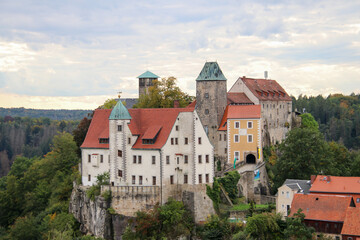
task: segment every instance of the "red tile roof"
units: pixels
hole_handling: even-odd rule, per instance
[[[291,206],[291,212],[289,216],[293,216],[293,214],[297,212],[300,207],[305,215],[305,219],[310,220],[331,221],[340,222],[344,222],[347,208],[354,204],[351,196],[330,195],[312,194],[295,194]]]
[[[242,104],[253,104],[253,102],[247,97],[245,93],[229,92],[227,94],[227,104],[241,103]]]
[[[259,119],[261,115],[261,106],[259,105],[228,105],[225,110],[224,113],[220,126],[218,130],[223,131],[227,130],[226,125],[227,119]]]
[[[189,104],[186,108],[195,108],[196,104],[196,100],[195,100]]]
[[[240,78],[255,96],[259,99],[265,101],[292,101],[291,97],[287,94],[285,90],[275,81],[277,80],[259,79],[255,79],[243,77],[241,78]]]
[[[349,207],[346,212],[346,215],[341,233],[343,235],[355,235],[360,236],[360,208],[356,207]]]
[[[329,176],[319,175],[318,174],[310,189],[310,192],[319,193],[356,193],[360,194],[360,177],[344,177],[330,176],[329,180]]]
[[[160,149],[166,142],[177,117],[180,112],[193,112],[195,108],[161,108],[157,109],[128,109],[129,112],[132,118],[130,121],[129,127],[132,134],[139,136],[132,148],[139,149]],[[84,148],[109,148],[109,144],[99,144],[99,138],[109,138],[109,117],[112,110],[97,109],[95,112],[84,142],[81,147]],[[141,139],[153,139],[157,133],[158,134],[154,144],[143,144]]]
[[[109,121],[108,119],[111,112],[111,109],[96,109],[94,113],[93,117],[83,144],[82,143],[81,148],[103,148],[107,149],[109,148],[109,144],[100,144],[99,142],[99,138],[109,138]]]

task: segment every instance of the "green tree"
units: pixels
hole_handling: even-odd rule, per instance
[[[245,229],[245,233],[247,234],[250,239],[259,240],[284,239],[282,233],[281,229],[278,223],[280,221],[281,217],[280,215],[273,213],[261,213],[263,214],[258,214],[248,218],[247,220],[247,224]]]
[[[230,239],[231,235],[231,230],[230,225],[228,221],[228,219],[220,219],[218,215],[211,215],[211,216],[207,218],[207,220],[204,225],[201,236],[202,236],[202,239],[209,239],[207,240],[214,239]]]
[[[296,179],[309,179],[312,174],[327,173],[329,165],[329,160],[326,154],[327,152],[327,145],[323,138],[323,136],[319,131],[312,128],[295,128],[289,132],[285,140],[279,147],[279,157],[273,170],[275,178],[274,181],[276,189],[277,188],[282,185],[285,180],[289,178]]]
[[[317,122],[314,118],[310,113],[305,113],[301,115],[300,114],[301,120],[301,127],[304,128],[311,128],[315,130],[319,129],[319,126]]]
[[[77,148],[77,153],[80,158],[81,155],[81,151],[80,147],[84,141],[89,127],[92,120],[85,117],[80,121],[80,122],[76,129],[73,131],[74,141],[76,142]]]
[[[117,100],[115,99],[108,99],[104,102],[105,103],[97,108],[102,109],[113,109],[113,107],[117,104]]]
[[[31,240],[35,240],[40,239],[40,235],[36,221],[36,219],[32,216],[27,216],[25,217],[21,217],[17,219],[15,223],[10,229],[9,233],[10,239],[17,240],[25,240],[23,239]]]
[[[180,88],[176,85],[176,81],[177,81],[175,77],[171,77],[167,78],[163,78],[161,81],[155,80],[153,82],[153,86],[148,88],[148,93],[140,96],[138,102],[132,107],[137,108],[170,108],[174,107],[174,101],[178,99],[180,107],[184,107],[188,105],[194,98],[182,92]]]
[[[305,216],[301,209],[297,209],[299,210],[291,217],[288,217],[286,220],[287,227],[284,231],[284,235],[285,235],[287,239],[292,239],[303,240],[312,239],[312,234],[314,233],[314,229],[310,227],[308,227],[304,224],[304,220]]]

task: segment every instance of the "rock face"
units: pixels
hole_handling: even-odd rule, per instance
[[[69,207],[69,212],[73,214],[76,219],[81,223],[80,229],[83,233],[88,234],[94,235],[106,239],[112,239],[112,217],[107,210],[110,206],[110,204],[103,197],[99,196],[95,198],[95,201],[93,201],[86,196],[86,187],[80,186],[74,184],[74,187],[71,195],[71,199]]]

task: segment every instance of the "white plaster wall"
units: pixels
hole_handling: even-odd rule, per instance
[[[287,217],[287,206],[288,204],[291,208],[291,205],[295,192],[290,188],[286,185],[284,185],[279,188],[278,189],[278,194],[276,198],[276,211],[277,213],[281,213],[283,217]],[[288,196],[287,194],[288,192]]]
[[[105,172],[109,172],[110,167],[109,158],[109,150],[107,149],[97,149],[83,148],[82,150],[81,148],[82,154],[81,168],[82,184],[85,186],[90,186],[95,184],[96,182],[96,177],[101,174]],[[91,155],[91,162],[88,162],[88,155]],[[100,158],[101,160],[101,155],[103,155],[103,161],[101,164]],[[89,174],[91,176],[91,180],[89,182],[88,178]]]
[[[249,89],[244,83],[240,77],[239,77],[237,81],[234,84],[229,91],[229,92],[233,93],[240,92],[244,92],[247,97],[256,105],[258,105],[260,101],[259,100]]]

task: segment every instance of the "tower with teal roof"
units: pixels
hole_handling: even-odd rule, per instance
[[[120,99],[112,110],[109,119],[109,144],[110,166],[110,181],[112,185],[118,185],[122,182],[126,182],[127,174],[127,165],[126,152],[129,151],[126,141],[128,135],[131,134],[128,125],[132,118],[127,108],[123,105]]]
[[[145,94],[148,92],[148,88],[152,86],[153,86],[153,81],[158,79],[160,77],[149,71],[144,72],[144,73],[137,77],[139,80],[139,98],[140,96],[140,95]]]
[[[226,157],[225,150],[225,141],[224,136],[219,136],[219,134],[224,134],[217,131],[227,105],[227,80],[219,66],[217,62],[206,62],[204,66],[196,80],[196,109],[202,123],[207,133],[210,140],[214,147],[214,155]],[[221,141],[219,140],[221,137]]]

